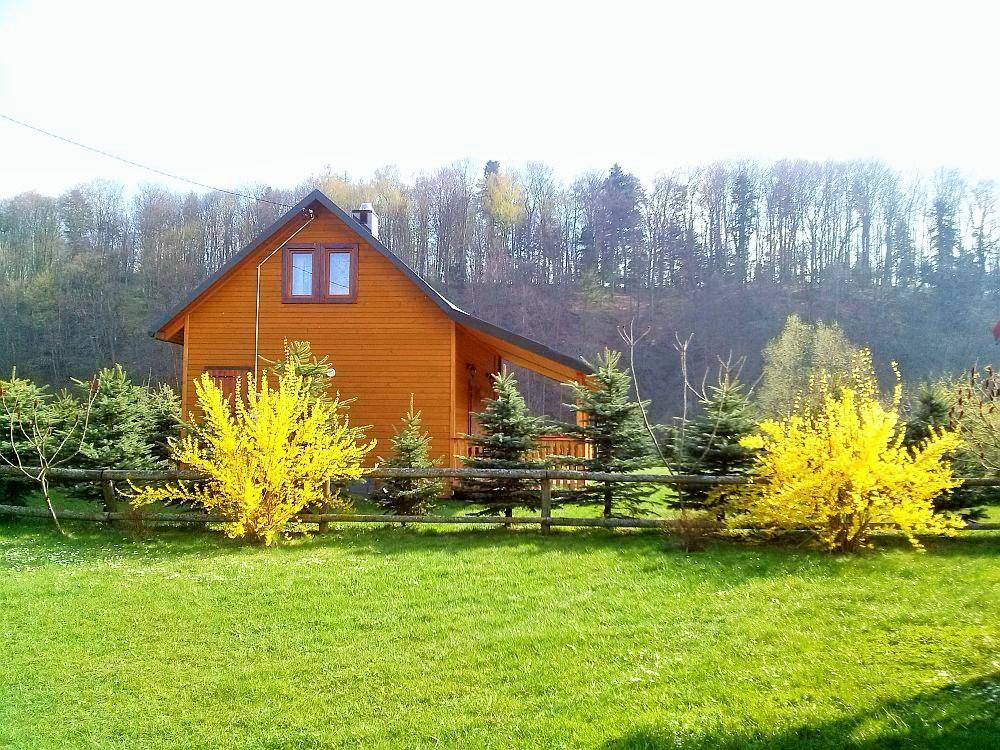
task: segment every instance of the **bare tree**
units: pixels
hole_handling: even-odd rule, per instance
[[[637,335],[635,333],[635,319],[631,318],[628,327],[621,325],[617,327],[619,335],[628,347],[629,355],[629,366],[632,377],[633,386],[645,427],[662,464],[666,465],[666,459],[647,414],[646,406],[641,397],[638,374],[635,365],[635,347],[652,331],[651,327],[647,327],[643,332]]]
[[[0,459],[39,485],[54,523],[59,533],[65,535],[54,509],[51,497],[49,475],[52,469],[64,464],[78,454],[86,438],[91,411],[98,392],[98,381],[89,381],[84,401],[69,420],[64,421],[63,417],[37,398],[27,410],[9,404],[7,390],[0,383],[0,400],[7,417],[12,458],[0,452]]]

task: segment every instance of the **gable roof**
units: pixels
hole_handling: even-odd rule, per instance
[[[168,340],[159,335],[166,326],[174,321],[232,270],[248,257],[273,235],[297,215],[318,204],[333,214],[359,235],[364,242],[386,258],[408,278],[452,320],[471,329],[476,330],[581,372],[590,372],[591,368],[582,359],[559,352],[541,343],[485,321],[461,309],[435,289],[350,215],[338,206],[321,191],[315,188],[297,204],[276,220],[210,277],[197,287],[186,300],[172,309],[156,323],[150,335],[161,340]]]

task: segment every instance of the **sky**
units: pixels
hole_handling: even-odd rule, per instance
[[[386,165],[397,165],[404,177],[460,160],[498,159],[507,167],[544,160],[564,179],[617,162],[646,179],[672,169],[728,158],[882,159],[901,169],[928,172],[941,165],[959,167],[975,178],[1000,176],[997,30],[1000,2],[795,1],[573,2],[507,0],[500,2],[242,2],[172,0],[168,2],[0,0],[0,112],[89,145],[211,185],[228,188],[259,183],[291,188],[326,167],[358,178]],[[31,190],[53,194],[93,178],[114,179],[133,186],[153,181],[179,189],[189,187],[81,150],[0,120],[0,198]]]

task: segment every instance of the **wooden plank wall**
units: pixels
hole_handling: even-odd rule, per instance
[[[450,457],[451,424],[453,417],[454,380],[451,360],[454,323],[386,258],[363,242],[359,249],[357,302],[349,304],[283,304],[281,300],[281,252],[270,258],[261,269],[260,354],[270,360],[280,359],[284,338],[309,340],[316,355],[328,355],[337,372],[334,382],[344,397],[357,397],[350,409],[352,423],[374,426],[370,432],[380,443],[374,454],[388,455],[390,435],[408,406],[411,392],[434,442],[435,453]],[[186,330],[184,413],[194,410],[194,395],[190,381],[208,367],[253,367],[256,265],[281,244],[292,230],[280,230],[189,313]],[[296,243],[357,243],[358,235],[325,209],[316,207],[316,218],[292,240]]]

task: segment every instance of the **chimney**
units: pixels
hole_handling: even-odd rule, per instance
[[[359,208],[352,211],[352,215],[354,219],[368,230],[376,239],[378,238],[379,224],[378,216],[374,211],[371,203],[366,202],[361,204]]]

